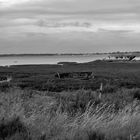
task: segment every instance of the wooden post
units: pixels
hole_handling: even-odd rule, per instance
[[[103,98],[102,97],[103,87],[103,83],[101,83],[99,91],[99,99]]]
[[[103,83],[101,83],[100,88],[101,93],[103,90]]]
[[[58,71],[57,74],[59,79],[60,79],[60,75]]]
[[[94,79],[95,77],[94,78],[94,73],[92,71],[91,76],[91,78]]]

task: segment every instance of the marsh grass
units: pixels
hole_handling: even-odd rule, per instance
[[[1,98],[0,99],[0,140],[64,140],[130,140],[130,138],[134,140],[140,140],[140,104],[139,100],[135,100],[134,96],[140,89],[123,89],[119,90],[114,93],[105,93],[101,101],[97,104],[96,102],[98,99],[96,91],[90,91],[81,90],[70,92],[53,93],[45,92],[40,92],[23,90],[17,89],[10,89],[9,91],[0,93]],[[120,104],[116,110],[116,104],[120,103]]]
[[[31,140],[29,131],[26,126],[22,123],[18,117],[16,118],[14,118],[10,120],[6,121],[5,120],[1,121],[0,126],[0,139],[5,140],[5,139],[14,140]]]

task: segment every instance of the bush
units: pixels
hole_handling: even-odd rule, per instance
[[[13,86],[9,83],[0,83],[0,91],[4,92],[10,90],[8,89],[12,87]]]
[[[137,89],[133,91],[133,98],[139,100],[140,100],[140,89]]]
[[[4,121],[0,123],[0,139],[5,140],[5,139],[8,140],[31,140],[30,135],[29,137],[29,132],[28,130],[20,120],[19,118],[15,118],[12,120],[8,121]]]
[[[92,131],[94,132],[91,131],[89,132],[88,133],[88,140],[105,140],[105,135],[97,132]]]
[[[118,86],[107,84],[106,84],[103,89],[103,93],[112,93],[116,91],[117,87]]]

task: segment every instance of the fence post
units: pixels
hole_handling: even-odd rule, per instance
[[[103,87],[103,83],[101,83],[99,91],[99,99],[103,98],[102,97]]]

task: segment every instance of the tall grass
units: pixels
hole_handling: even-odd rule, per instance
[[[45,92],[28,91],[17,89],[11,89],[7,92],[1,92],[0,95],[0,140],[30,140],[28,139],[35,140],[140,140],[140,103],[138,100],[134,100],[135,95],[139,89],[130,89],[132,90],[125,89],[119,90],[115,93],[111,93],[104,95],[102,100],[97,103],[97,93],[92,91],[87,91],[81,90],[74,92],[51,93]],[[126,100],[125,101],[124,105],[120,107],[116,110],[116,100],[120,101],[120,104],[122,104],[122,100]],[[113,98],[117,99],[113,101],[115,102],[111,102]]]

